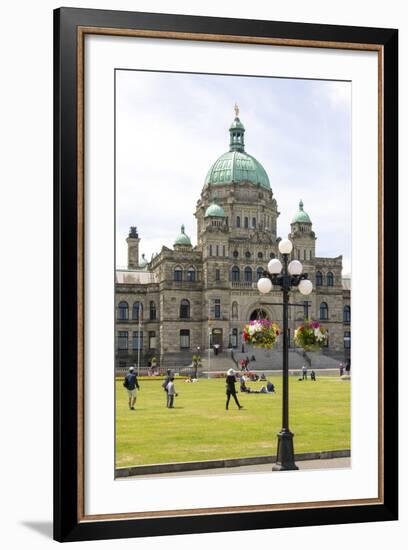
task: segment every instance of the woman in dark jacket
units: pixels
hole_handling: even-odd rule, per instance
[[[235,386],[236,380],[235,372],[232,368],[227,371],[226,384],[226,393],[227,397],[226,404],[226,410],[228,410],[229,403],[231,395],[234,399],[239,409],[240,409],[244,408],[239,404],[239,402],[237,398]]]

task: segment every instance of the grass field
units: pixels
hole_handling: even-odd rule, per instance
[[[276,388],[276,394],[238,394],[239,401],[245,408],[239,411],[231,398],[229,410],[225,411],[225,383],[223,379],[203,379],[193,384],[176,380],[176,389],[179,395],[175,400],[175,409],[167,409],[165,401],[166,395],[161,386],[162,380],[140,381],[141,390],[137,395],[136,410],[128,410],[127,393],[120,380],[116,380],[116,467],[151,464],[271,455],[276,453],[276,435],[281,427],[281,376],[270,376]],[[294,441],[296,453],[350,448],[350,383],[335,377],[319,377],[317,381],[299,381],[294,376],[290,381],[290,426],[295,435]],[[260,389],[262,382],[248,384],[254,389]]]

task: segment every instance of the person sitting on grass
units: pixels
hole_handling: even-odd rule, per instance
[[[136,394],[136,388],[140,390],[136,374],[132,365],[129,369],[129,373],[125,376],[123,385],[127,389],[128,395],[128,405],[130,410],[135,410]]]
[[[240,391],[243,392],[247,393],[251,393],[251,389],[246,386],[245,378],[243,377],[241,377],[240,386]]]
[[[275,387],[273,383],[269,381],[267,381],[267,383],[266,388],[268,393],[275,393]]]

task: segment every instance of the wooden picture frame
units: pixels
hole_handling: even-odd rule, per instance
[[[393,29],[384,29],[296,23],[64,8],[54,12],[54,321],[54,538],[59,541],[68,541],[257,529],[296,526],[396,520],[398,507],[397,340],[398,307],[397,284],[398,219],[397,215],[398,97],[398,32]],[[378,488],[378,497],[342,501],[296,502],[277,505],[247,506],[238,502],[231,508],[209,508],[91,516],[85,514],[84,493],[86,481],[84,477],[84,310],[84,233],[87,227],[84,211],[84,45],[84,37],[89,34],[115,36],[260,45],[376,51],[378,55],[379,78],[378,83],[378,187],[379,193],[378,216],[379,287],[378,292],[379,332],[378,367]]]

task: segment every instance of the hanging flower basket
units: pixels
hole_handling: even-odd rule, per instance
[[[243,337],[246,343],[251,346],[271,349],[273,348],[280,333],[280,329],[278,325],[265,319],[260,319],[258,320],[254,320],[245,325],[243,329]]]
[[[327,345],[328,337],[328,331],[324,328],[316,321],[306,321],[296,329],[294,337],[295,343],[306,351],[318,351],[322,348]]]

